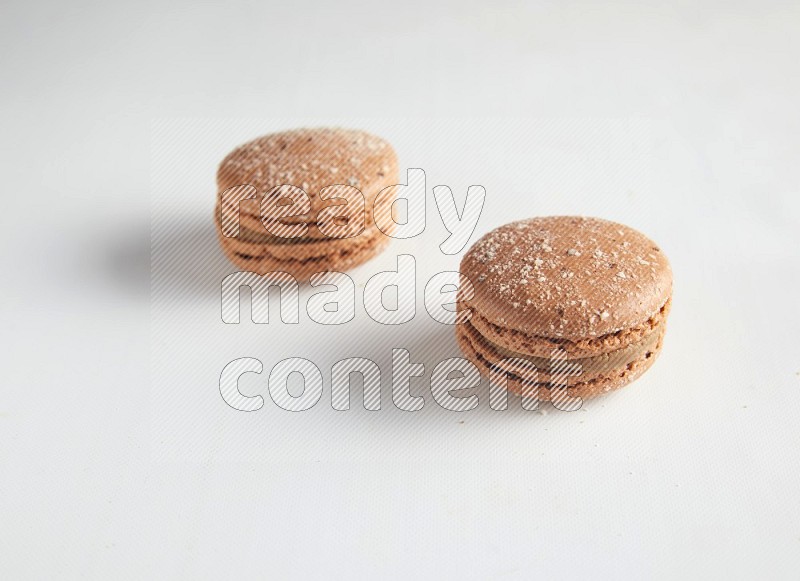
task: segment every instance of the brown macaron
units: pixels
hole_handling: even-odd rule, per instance
[[[316,128],[295,130],[267,135],[244,144],[230,153],[220,164],[217,175],[218,197],[215,212],[218,236],[223,250],[230,260],[241,269],[260,273],[283,271],[300,278],[321,271],[342,271],[363,263],[383,250],[390,240],[389,231],[383,232],[375,225],[373,209],[378,213],[390,211],[394,190],[380,197],[379,206],[374,208],[379,192],[398,183],[398,161],[393,148],[384,140],[362,131],[336,128]],[[288,201],[298,206],[286,215],[276,216],[270,212]],[[288,197],[287,191],[297,196],[298,187],[308,196],[302,204]],[[332,216],[341,208],[345,208],[335,224],[342,229],[332,236]],[[249,199],[238,200],[235,193],[251,185]],[[344,197],[350,195],[350,202],[344,206]],[[364,197],[362,201],[354,194],[356,190]]]
[[[460,271],[471,282],[474,293],[462,285],[460,306],[470,308],[470,318],[455,328],[460,349],[485,374],[505,369],[509,389],[521,395],[533,395],[541,400],[554,399],[554,387],[571,397],[590,398],[631,383],[650,367],[661,350],[672,290],[672,274],[668,260],[653,241],[630,227],[597,218],[560,216],[529,219],[504,225],[483,236],[463,257]],[[529,362],[537,371],[532,375],[509,370],[509,360]]]

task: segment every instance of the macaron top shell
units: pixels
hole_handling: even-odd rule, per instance
[[[398,167],[396,154],[391,146],[384,140],[363,131],[338,128],[314,128],[295,130],[272,134],[261,137],[237,147],[220,164],[217,175],[218,188],[220,192],[234,186],[249,184],[257,188],[260,194],[266,194],[276,186],[290,184],[304,189],[310,198],[312,213],[331,203],[318,198],[319,191],[324,187],[340,184],[353,186],[359,189],[367,200],[372,200],[382,188],[396,184]]]
[[[671,296],[672,274],[668,261],[657,245],[641,233],[627,226],[596,218],[563,216],[528,219],[504,225],[485,235],[465,254],[460,271],[473,283],[475,295],[465,303],[495,324],[531,335],[570,340],[601,336],[642,325],[659,312]]]

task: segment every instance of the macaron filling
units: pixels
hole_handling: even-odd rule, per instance
[[[293,245],[323,243],[329,240],[344,240],[348,238],[317,237],[311,236],[289,237],[279,236],[269,233],[265,228],[261,231],[255,231],[244,226],[240,225],[238,235],[235,239],[245,243],[263,245]],[[359,236],[372,229],[368,227],[356,236]],[[217,216],[217,224],[219,224],[219,219]],[[308,226],[316,225],[317,224],[313,223]]]
[[[669,298],[654,315],[642,324],[603,335],[592,335],[579,339],[572,339],[549,337],[527,333],[510,327],[505,327],[487,318],[472,305],[473,312],[470,321],[481,335],[499,345],[504,344],[522,347],[540,356],[545,356],[556,348],[563,348],[570,359],[591,357],[595,354],[615,351],[627,345],[639,342],[647,335],[664,323],[671,307],[671,301]],[[514,351],[522,351],[518,348]]]
[[[578,382],[625,368],[634,363],[650,356],[657,351],[659,341],[663,333],[660,329],[656,329],[639,340],[624,347],[613,351],[594,356],[572,359],[568,359],[569,364],[580,365],[580,373],[569,383]],[[551,375],[551,368],[556,361],[562,361],[547,357],[539,357],[515,351],[499,345],[484,336],[468,321],[464,326],[464,331],[478,354],[489,364],[493,365],[502,359],[516,358],[530,361],[538,371],[546,375]]]

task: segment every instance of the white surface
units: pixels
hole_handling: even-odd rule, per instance
[[[4,578],[79,577],[521,578],[652,577],[796,578],[800,569],[800,375],[798,284],[800,277],[800,209],[797,6],[751,2],[696,8],[609,4],[515,6],[506,10],[476,5],[412,6],[388,12],[353,3],[304,12],[297,2],[283,9],[248,3],[235,8],[5,5],[1,11],[4,181],[4,377],[0,405],[0,543]],[[304,415],[284,412],[269,402],[256,414],[235,413],[220,400],[215,373],[230,359],[251,354],[270,368],[283,352],[314,359],[326,373],[333,356],[370,353],[388,375],[390,347],[407,347],[426,362],[457,354],[449,333],[423,317],[393,331],[368,323],[363,315],[335,333],[302,319],[298,328],[219,325],[214,277],[225,267],[203,229],[212,203],[214,166],[230,147],[265,130],[310,122],[356,124],[393,140],[404,167],[424,167],[431,185],[449,184],[460,197],[473,182],[487,187],[487,202],[476,235],[513,218],[558,213],[594,214],[644,230],[669,254],[675,274],[675,300],[664,354],[636,385],[573,413],[491,412],[484,396],[478,409],[464,414],[440,411],[431,399],[417,415],[393,410],[384,379],[384,410],[333,412],[326,398]],[[177,266],[175,309],[149,326],[150,193],[158,194],[155,216],[174,216],[177,235],[198,236],[209,261]],[[434,216],[429,236],[400,244],[353,274],[359,280],[388,267],[400,251],[432,257],[426,272],[458,264],[434,250],[443,233]],[[174,197],[160,189],[158,167],[174,159]],[[157,350],[177,331],[169,366]],[[244,385],[267,397],[263,376]],[[153,118],[172,130],[150,136]],[[247,118],[236,122],[207,122],[218,117]],[[159,388],[172,385],[172,400]]]

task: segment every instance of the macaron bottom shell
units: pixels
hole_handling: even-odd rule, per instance
[[[333,239],[322,241],[309,239],[285,244],[253,244],[226,237],[217,228],[217,233],[223,252],[231,262],[241,269],[263,275],[272,272],[286,272],[298,278],[305,278],[317,272],[333,271],[341,272],[362,264],[382,252],[392,239],[378,229],[374,228],[366,231],[355,237],[343,239]]]

